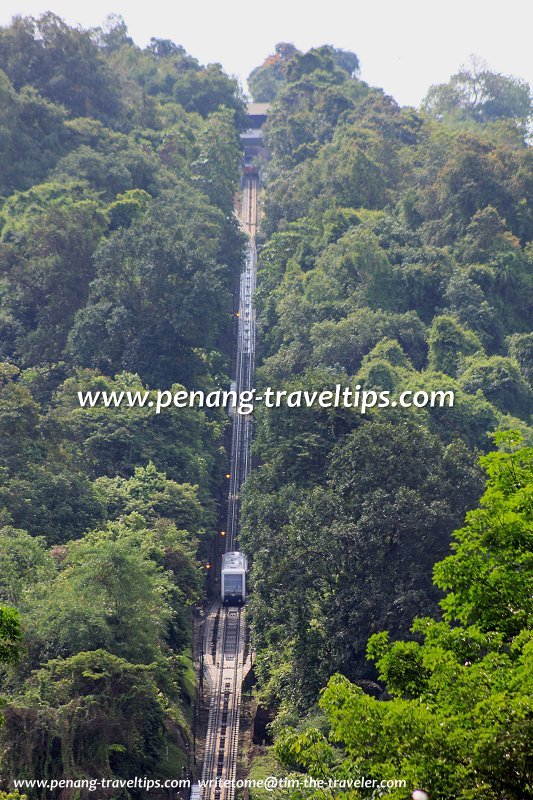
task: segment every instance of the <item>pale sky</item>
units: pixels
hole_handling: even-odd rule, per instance
[[[182,46],[202,63],[217,62],[243,82],[253,67],[261,63],[279,41],[293,42],[302,51],[324,43],[356,52],[361,62],[361,78],[393,95],[400,104],[418,105],[431,84],[445,82],[473,53],[485,60],[493,70],[527,79],[533,87],[533,4],[528,0],[366,0],[263,0],[255,3],[247,0],[0,0],[0,25],[8,24],[13,15],[38,15],[50,9],[71,24],[93,27],[100,25],[110,12],[124,16],[131,37],[143,47],[152,36],[171,39]]]

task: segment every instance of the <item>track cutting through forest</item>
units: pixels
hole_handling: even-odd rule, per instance
[[[201,791],[202,800],[230,800],[234,799],[239,736],[241,689],[246,667],[244,662],[245,648],[245,609],[236,607],[223,607],[218,600],[210,608],[205,621],[202,645],[204,670],[210,690],[209,714],[201,779],[203,787]],[[248,235],[245,266],[240,277],[235,383],[237,395],[252,388],[255,357],[255,316],[253,298],[256,282],[257,260],[255,241],[258,213],[257,199],[259,179],[257,173],[244,174],[243,186],[237,211],[242,225]],[[236,409],[233,415],[227,524],[225,542],[227,551],[237,549],[241,505],[240,490],[251,469],[252,420],[250,415],[241,415]]]

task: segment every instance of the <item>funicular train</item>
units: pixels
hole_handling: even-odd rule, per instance
[[[246,583],[247,561],[246,556],[241,551],[228,551],[222,555],[221,580],[221,600],[224,605],[244,605],[246,598]]]

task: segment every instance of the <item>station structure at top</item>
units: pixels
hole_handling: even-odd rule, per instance
[[[258,172],[258,160],[263,151],[262,136],[262,127],[266,121],[270,108],[270,103],[249,103],[247,107],[246,129],[240,136],[244,151],[244,174],[254,171]]]

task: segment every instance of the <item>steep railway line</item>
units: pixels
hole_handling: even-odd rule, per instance
[[[239,736],[241,689],[244,672],[245,634],[245,609],[236,607],[223,607],[217,600],[211,606],[204,624],[203,649],[203,663],[210,691],[209,714],[201,779],[202,787],[196,794],[204,800],[234,800]],[[255,356],[255,314],[253,306],[253,295],[256,283],[257,258],[255,244],[258,215],[257,201],[259,177],[255,172],[245,173],[238,211],[241,223],[249,236],[245,265],[240,277],[235,383],[237,395],[252,388]],[[236,549],[239,529],[241,488],[251,469],[251,453],[252,423],[249,415],[241,415],[236,408],[233,414],[226,539],[226,552]],[[215,652],[211,646],[217,630]]]

